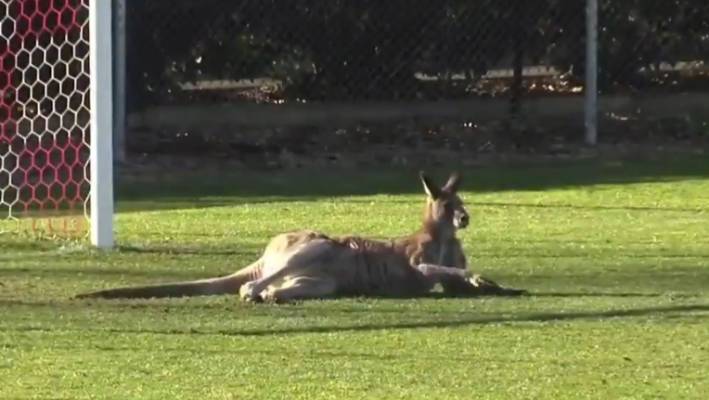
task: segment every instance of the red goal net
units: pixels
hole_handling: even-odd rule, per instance
[[[57,234],[86,233],[86,212],[90,186],[89,181],[89,51],[88,0],[3,0],[0,4],[0,214],[0,218],[28,221],[32,229]]]

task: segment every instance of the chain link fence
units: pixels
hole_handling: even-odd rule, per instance
[[[585,51],[585,5],[583,1],[516,0],[454,1],[310,1],[285,3],[272,1],[215,1],[127,2],[127,25],[128,104],[132,129],[127,136],[129,151],[147,153],[230,154],[244,160],[258,153],[302,155],[310,159],[317,153],[331,161],[345,152],[362,152],[365,159],[381,148],[383,160],[392,158],[385,153],[440,149],[493,153],[501,147],[524,147],[540,138],[519,125],[512,136],[500,134],[515,124],[508,118],[529,107],[553,119],[555,104],[564,104],[571,97],[582,112]],[[582,117],[574,115],[575,131],[567,133],[582,136]]]
[[[301,1],[286,5],[281,2],[242,1],[227,5],[220,1],[128,2],[129,45],[128,52],[132,80],[139,92],[136,104],[195,101],[195,83],[224,80],[235,81],[232,86],[200,86],[204,89],[236,93],[239,80],[254,100],[271,101],[409,100],[466,98],[472,95],[497,95],[509,85],[486,85],[485,81],[501,77],[517,62],[523,67],[544,65],[559,68],[559,74],[570,72],[582,77],[584,2],[565,2],[494,0],[471,2],[395,1],[359,1]],[[261,87],[246,83],[245,79],[257,79]]]
[[[272,163],[280,164],[274,154],[321,154],[331,161],[346,152],[363,152],[365,160],[383,146],[391,153],[401,154],[413,149],[462,151],[468,160],[478,154],[509,152],[552,152],[583,140],[583,103],[586,37],[585,22],[586,1],[538,0],[426,1],[394,0],[385,2],[358,0],[280,2],[255,0],[234,2],[181,0],[175,1],[127,2],[127,38],[128,104],[132,129],[128,134],[128,151],[143,153],[186,153],[192,155],[227,154],[244,160],[257,153],[270,154]],[[647,117],[680,116],[684,139],[704,134],[702,118],[694,116],[688,127],[686,113],[701,107],[703,97],[674,98],[674,92],[701,92],[708,81],[704,63],[709,45],[709,6],[700,1],[625,1],[599,0],[599,84],[603,142],[621,142],[627,140],[630,121],[638,131],[648,130]],[[643,94],[655,94],[653,99],[641,99]],[[400,159],[383,153],[382,159]]]
[[[707,67],[705,63],[709,58],[709,3],[694,0],[646,1],[621,2],[605,0],[600,2],[599,55],[601,66],[599,73],[603,91],[607,93],[627,92],[640,93],[675,93],[683,91],[707,91]]]
[[[129,156],[165,154],[182,162],[192,157],[202,160],[224,159],[257,166],[297,166],[315,163],[355,165],[433,163],[454,160],[470,162],[506,154],[567,154],[583,141],[583,122],[587,0],[487,0],[471,1],[387,0],[302,0],[294,2],[263,1],[112,0],[126,11],[122,24],[116,23],[116,43],[123,42],[125,53],[116,53],[114,65],[127,64],[124,100],[128,112],[126,137]],[[84,0],[5,0],[0,2],[0,90],[0,158],[0,203],[6,208],[53,209],[81,207],[87,199],[88,115],[88,3]],[[704,145],[709,135],[707,108],[709,36],[709,3],[698,0],[599,1],[598,41],[601,142],[610,145],[666,142]]]
[[[701,152],[709,140],[709,96],[709,3],[697,0],[641,1],[622,2],[601,0],[599,10],[599,78],[601,107],[602,136],[606,136],[606,142],[616,145],[627,143],[637,147],[643,146],[694,148]]]

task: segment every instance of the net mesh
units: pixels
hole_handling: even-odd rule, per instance
[[[32,230],[72,236],[86,231],[86,213],[89,191],[89,71],[88,0],[4,0],[0,5],[0,211],[8,219],[25,218]]]

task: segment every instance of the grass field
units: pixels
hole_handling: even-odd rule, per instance
[[[507,285],[529,289],[534,295],[525,298],[443,299],[435,296],[416,300],[348,299],[279,305],[242,304],[234,297],[133,301],[69,301],[76,292],[119,285],[195,278],[230,272],[254,259],[269,236],[285,230],[308,226],[335,234],[356,233],[385,238],[416,229],[424,197],[414,171],[324,173],[319,177],[310,172],[232,174],[216,180],[168,180],[158,185],[138,182],[121,185],[117,227],[118,251],[97,253],[81,243],[35,240],[13,234],[10,223],[0,224],[0,295],[0,399],[58,398],[167,399],[316,399],[373,398],[474,399],[622,399],[705,399],[709,386],[709,160],[688,158],[671,162],[585,163],[517,168],[482,168],[465,171],[464,196],[472,216],[472,227],[460,233],[474,269]]]

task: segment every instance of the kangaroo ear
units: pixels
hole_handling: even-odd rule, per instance
[[[461,180],[462,179],[459,173],[456,171],[457,172],[452,172],[448,180],[442,189],[444,191],[451,193],[455,193],[459,190],[460,186]]]
[[[419,171],[419,175],[425,191],[427,195],[431,198],[435,200],[439,197],[441,193],[441,189],[427,177],[423,171]]]

